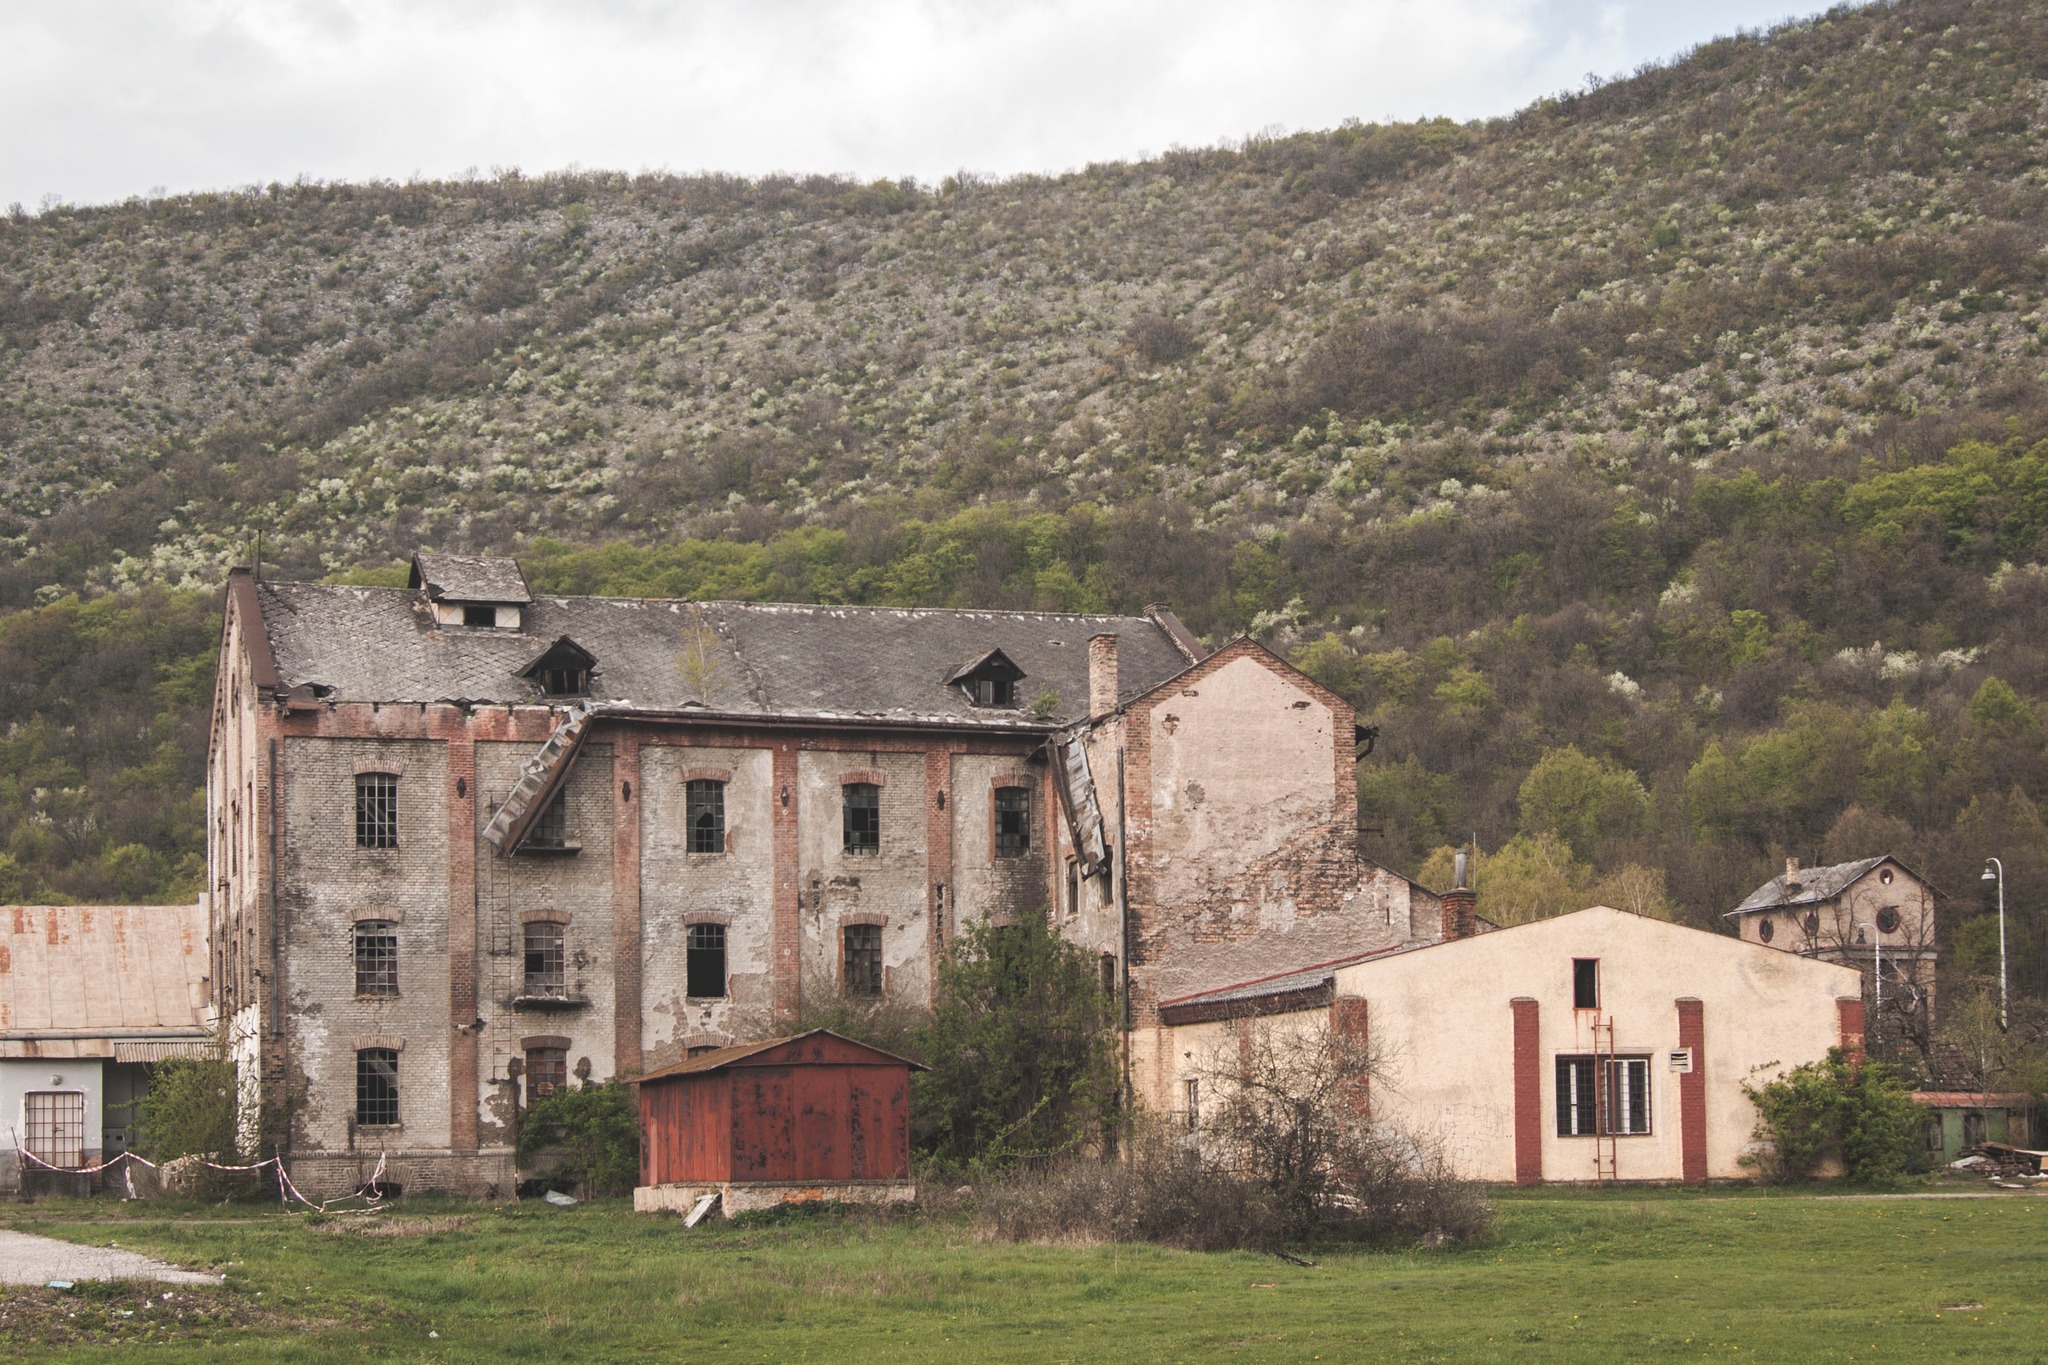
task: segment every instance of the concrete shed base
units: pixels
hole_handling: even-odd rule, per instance
[[[635,1187],[634,1206],[638,1212],[672,1211],[687,1214],[704,1195],[721,1195],[720,1209],[725,1217],[791,1204],[833,1202],[878,1205],[914,1202],[917,1190],[913,1181],[858,1180],[807,1183],[733,1182],[718,1184],[668,1184]]]

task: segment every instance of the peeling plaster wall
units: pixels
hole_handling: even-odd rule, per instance
[[[446,745],[431,740],[286,738],[283,748],[283,817],[289,850],[283,892],[286,925],[286,1050],[295,1090],[293,1149],[339,1153],[378,1145],[439,1146],[449,1143],[448,819]],[[352,1135],[358,1047],[388,1045],[399,1042],[401,1128]],[[354,988],[353,927],[357,919],[388,919],[397,923],[399,995],[357,998]],[[355,776],[365,770],[398,773],[399,846],[390,850],[358,848],[355,838]]]
[[[808,751],[798,755],[801,960],[801,997],[807,1006],[835,1000],[842,988],[842,927],[880,916],[885,995],[922,1001],[927,995],[927,834],[924,757],[920,752]],[[880,775],[880,852],[854,855],[844,850],[842,778],[854,774]]]
[[[649,1069],[682,1060],[690,1046],[723,1044],[750,1036],[767,1024],[772,1004],[773,806],[772,754],[767,750],[644,744],[640,752],[640,789],[644,1046]],[[688,1000],[685,949],[688,924],[699,920],[725,923],[729,996],[722,1000]],[[689,854],[685,829],[686,783],[692,773],[729,775],[725,789],[726,851],[713,854]]]
[[[1021,758],[965,754],[951,756],[952,792],[950,800],[954,922],[959,932],[980,921],[1008,922],[1024,914],[1046,911],[1051,904],[1048,840],[1054,820],[1048,819],[1051,799],[1045,765],[1034,765]],[[1031,848],[1023,857],[997,857],[994,836],[994,790],[999,785],[1020,785],[1031,793]]]

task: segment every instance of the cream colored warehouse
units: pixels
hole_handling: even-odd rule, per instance
[[[1439,1138],[1461,1174],[1485,1181],[1692,1181],[1742,1177],[1756,1117],[1742,1085],[1820,1058],[1838,1044],[1860,1051],[1864,1017],[1857,971],[1609,908],[1592,909],[1436,944],[1392,950],[1161,1003],[1162,1024],[1133,1038],[1132,1076],[1141,1098],[1156,1110],[1186,1117],[1187,1083],[1208,1068],[1244,1021],[1265,1019],[1277,1027],[1328,1020],[1333,1028],[1365,1031],[1383,1066],[1371,1084],[1373,1117],[1407,1131]]]

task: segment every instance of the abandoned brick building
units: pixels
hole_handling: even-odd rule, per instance
[[[1168,611],[1129,617],[534,596],[515,561],[420,553],[407,590],[270,582],[238,570],[228,590],[208,779],[212,979],[243,1079],[244,1109],[310,1192],[354,1185],[384,1153],[406,1187],[509,1191],[520,1107],[571,1078],[633,1077],[707,1048],[764,1038],[845,993],[927,1002],[944,945],[975,920],[1040,913],[1093,954],[1139,1026],[1162,998],[1378,947],[1440,937],[1438,899],[1356,854],[1354,715],[1348,705],[1249,640],[1207,654]]]

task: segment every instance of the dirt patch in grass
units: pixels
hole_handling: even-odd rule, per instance
[[[241,1293],[209,1286],[171,1286],[141,1281],[82,1282],[69,1291],[38,1287],[0,1288],[0,1355],[19,1356],[37,1354],[47,1347],[99,1343],[201,1342],[221,1339],[249,1329],[265,1332],[321,1330],[340,1323],[268,1309]]]
[[[425,1217],[333,1217],[324,1225],[324,1231],[331,1235],[379,1238],[412,1238],[463,1231],[475,1227],[478,1221],[475,1216],[453,1215]]]

